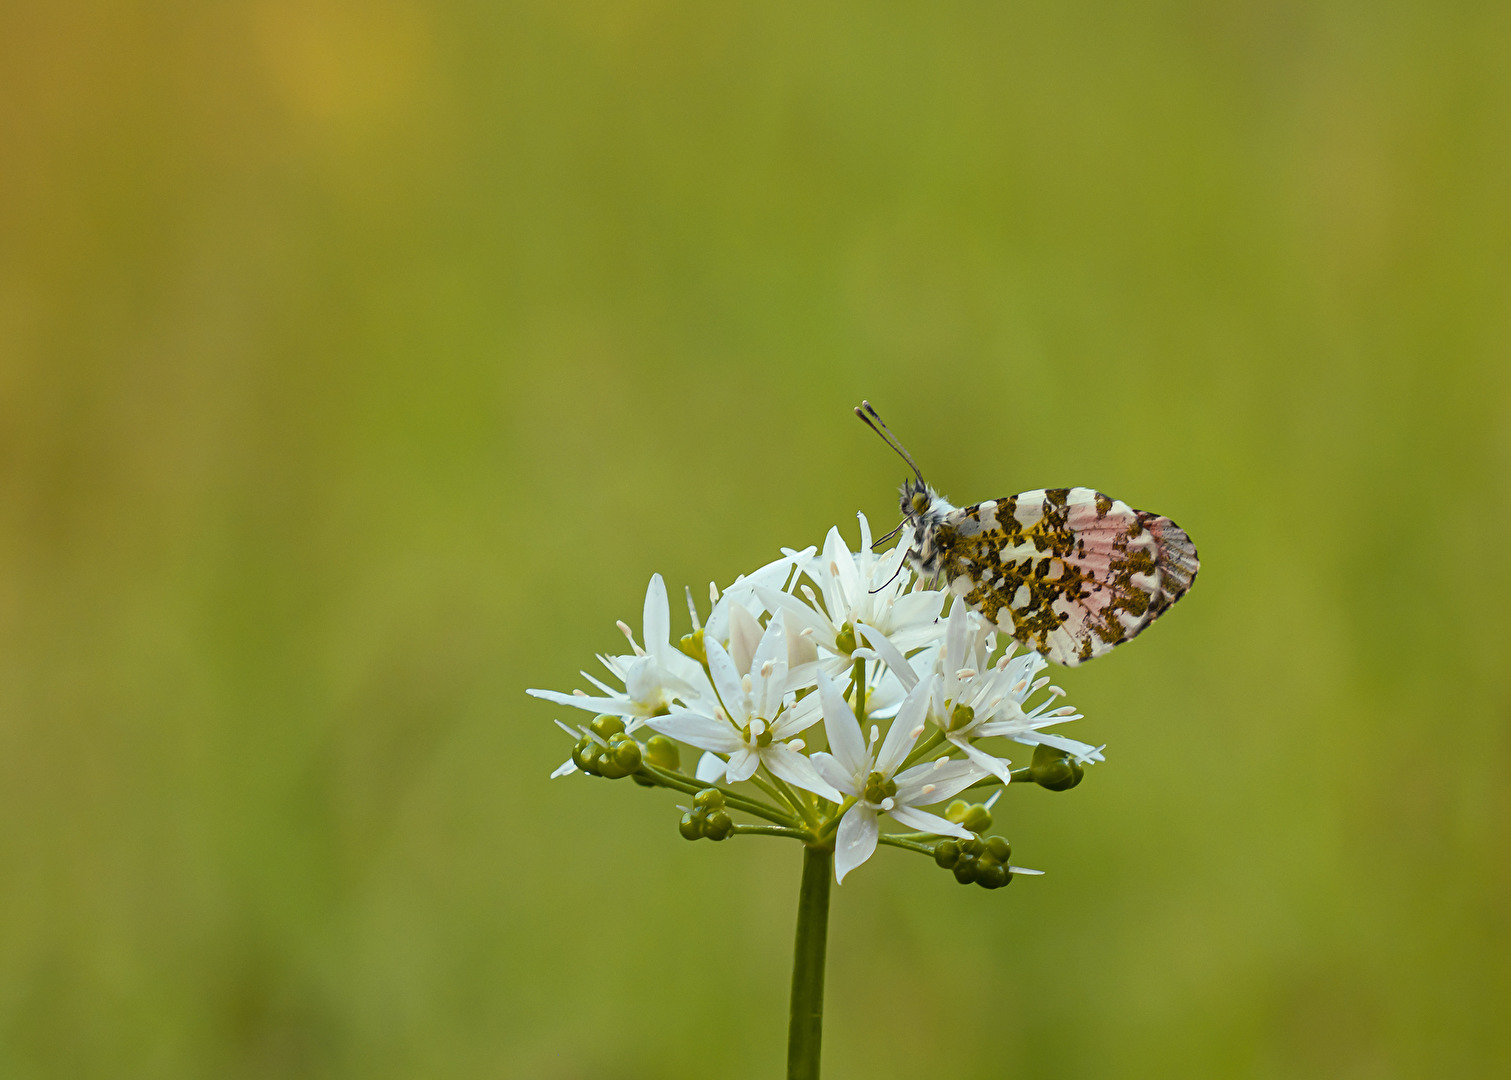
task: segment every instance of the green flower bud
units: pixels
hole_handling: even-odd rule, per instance
[[[1035,749],[1030,767],[1030,774],[1035,782],[1050,790],[1060,791],[1072,788],[1081,782],[1084,772],[1084,767],[1063,752],[1041,743]]]
[[[937,865],[942,868],[949,869],[953,868],[959,859],[961,853],[959,844],[952,840],[942,840],[934,847],[934,857]]]
[[[850,654],[857,646],[857,639],[854,626],[847,621],[836,634],[836,647],[841,653]]]
[[[590,775],[601,775],[600,765],[603,748],[591,740],[583,740],[586,744],[579,753],[574,751],[573,760],[582,771]]]
[[[590,729],[601,738],[607,740],[613,735],[623,733],[625,729],[625,722],[621,717],[601,713],[592,720],[589,725]]]
[[[665,770],[674,771],[680,767],[680,751],[676,742],[663,735],[654,735],[645,743],[645,758],[652,765]]]
[[[734,823],[729,814],[723,810],[715,810],[707,815],[704,825],[704,835],[714,841],[721,841],[727,838],[733,831]]]
[[[993,861],[989,863],[983,862],[978,867],[976,883],[984,888],[991,889],[999,888],[1007,884],[1011,877],[1007,867],[998,862]]]
[[[976,880],[978,865],[976,858],[962,857],[956,864],[953,869],[954,876],[959,884],[970,884]]]
[[[692,841],[701,838],[703,834],[703,821],[700,815],[688,811],[682,815],[678,825],[679,832],[683,838]]]
[[[628,775],[631,770],[622,767],[618,761],[613,750],[609,749],[599,755],[596,762],[599,775],[607,779],[620,779]]]
[[[585,736],[578,740],[573,749],[571,759],[577,767],[585,772],[591,771],[588,766],[590,749],[595,751],[592,757],[596,758],[596,752],[597,744]]]
[[[951,823],[959,824],[963,822],[970,805],[964,799],[955,799],[947,806],[944,815]]]
[[[695,806],[706,811],[722,810],[725,805],[725,799],[723,793],[715,788],[705,788],[695,794],[694,799]]]
[[[641,765],[643,758],[641,747],[633,738],[628,737],[610,748],[616,765],[627,774],[635,772]]]
[[[706,664],[707,656],[704,644],[704,631],[700,629],[679,638],[678,647],[682,652],[702,664]]]
[[[984,804],[978,803],[970,805],[960,823],[968,830],[975,832],[981,832],[989,828],[992,823],[992,814]]]
[[[978,857],[984,852],[985,848],[983,843],[979,838],[973,837],[959,842],[962,850],[966,855],[973,857]]]
[[[994,859],[1002,864],[1006,864],[1010,861],[1011,849],[1009,842],[999,834],[986,838],[985,843],[986,852]]]

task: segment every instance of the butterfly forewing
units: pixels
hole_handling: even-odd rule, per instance
[[[1167,518],[1140,511],[1089,488],[1037,490],[952,511],[936,528],[942,569],[953,591],[1007,633],[1056,662],[1074,666],[1134,637],[1189,588],[1199,567],[1195,548],[1186,533]]]

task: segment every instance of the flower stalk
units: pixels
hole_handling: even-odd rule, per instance
[[[820,1068],[827,931],[833,857],[833,847],[805,846],[796,925],[791,993],[787,1080],[819,1080]]]

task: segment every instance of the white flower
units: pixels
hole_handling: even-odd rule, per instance
[[[767,564],[748,574],[742,574],[720,594],[715,585],[710,583],[711,610],[704,629],[706,634],[725,644],[731,641],[730,615],[732,605],[743,606],[749,614],[758,617],[767,610],[756,594],[759,589],[785,590],[795,570],[811,557],[816,549],[811,546],[801,552],[784,549],[783,557]],[[696,611],[692,614],[696,625]]]
[[[1027,712],[1023,706],[1028,697],[1049,685],[1048,678],[1033,681],[1033,675],[1048,665],[1035,651],[1014,658],[1013,647],[988,670],[981,670],[992,650],[992,637],[988,624],[957,601],[946,623],[945,641],[936,658],[937,677],[933,688],[930,715],[948,740],[974,762],[1006,783],[1010,781],[1009,761],[990,754],[973,744],[977,739],[1003,735],[1029,745],[1043,742],[1073,754],[1081,761],[1103,760],[1098,749],[1058,735],[1041,733],[1039,729],[1080,717],[1073,708],[1045,712],[1063,692],[1059,687],[1048,687],[1051,696]]]
[[[704,750],[729,757],[723,772],[732,783],[749,779],[761,765],[778,778],[836,802],[842,796],[818,774],[809,758],[801,753],[801,740],[787,741],[819,720],[819,708],[807,701],[794,705],[786,691],[787,671],[785,632],[781,621],[773,617],[753,655],[749,674],[742,674],[717,640],[705,638],[709,667],[724,709],[692,709],[674,706],[670,714],[651,718],[647,723],[658,732]],[[699,765],[700,778],[713,771],[706,758]]]
[[[1036,651],[1014,659],[1010,652],[997,662],[997,693],[983,703],[986,719],[978,724],[973,731],[974,737],[1004,736],[1025,745],[1048,745],[1074,757],[1082,764],[1106,760],[1100,748],[1041,729],[1082,718],[1081,714],[1072,706],[1049,709],[1064,692],[1057,687],[1048,685],[1048,678],[1033,679],[1034,675],[1048,664]],[[1025,710],[1026,699],[1046,687],[1050,692],[1048,697]]]
[[[654,574],[645,597],[642,631],[646,646],[637,645],[628,627],[619,623],[633,650],[633,656],[598,656],[607,669],[625,685],[622,691],[616,690],[583,671],[581,675],[601,691],[603,696],[591,696],[579,690],[572,694],[534,688],[527,691],[532,696],[597,714],[609,714],[624,718],[629,733],[644,725],[652,716],[668,714],[674,703],[693,704],[712,697],[712,689],[700,663],[671,646],[669,608],[666,589],[661,575]],[[570,759],[551,775],[566,775],[576,770]]]
[[[856,800],[844,814],[836,834],[835,870],[838,881],[870,857],[878,844],[880,814],[884,813],[915,830],[970,839],[972,833],[942,817],[917,809],[917,805],[934,803],[951,797],[987,774],[972,762],[941,759],[896,772],[924,730],[923,717],[928,705],[931,679],[919,681],[902,703],[879,750],[876,745],[878,731],[873,725],[870,743],[865,742],[855,715],[831,679],[820,673],[818,687],[831,752],[813,754],[813,764],[834,787]]]
[[[790,616],[798,629],[811,633],[813,643],[828,655],[816,657],[819,667],[833,677],[842,674],[857,657],[870,657],[871,653],[856,654],[857,647],[867,645],[891,665],[897,663],[908,652],[938,640],[941,629],[937,619],[947,594],[943,591],[925,590],[906,591],[914,576],[903,564],[906,549],[900,545],[879,556],[872,551],[868,520],[860,514],[861,550],[852,555],[836,527],[830,530],[821,556],[808,558],[802,568],[818,587],[823,603],[806,584],[801,588],[810,603],[770,589],[756,589],[765,606]]]

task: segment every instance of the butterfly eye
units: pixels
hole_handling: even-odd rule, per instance
[[[922,513],[928,505],[928,497],[922,492],[915,492],[911,497],[910,504],[915,513]]]

